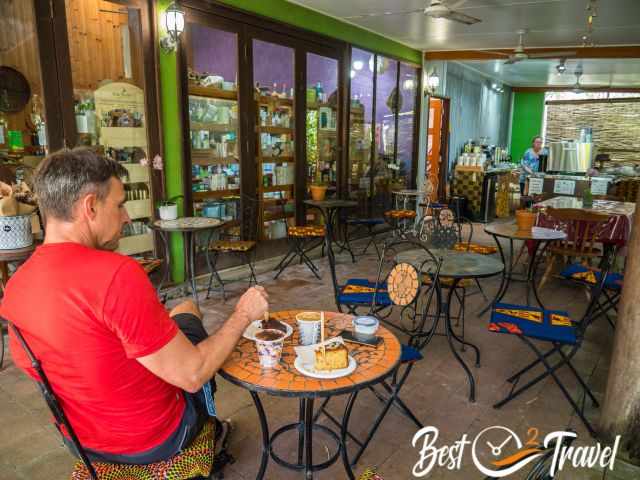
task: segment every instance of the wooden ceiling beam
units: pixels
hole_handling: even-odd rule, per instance
[[[548,48],[525,48],[527,54],[543,53],[562,50],[576,51],[576,55],[568,58],[584,59],[631,58],[640,58],[640,45],[636,46],[589,47],[575,47],[567,46]],[[509,55],[513,53],[513,49],[493,49],[489,51],[477,50],[441,51],[428,51],[423,54],[426,61],[433,60],[486,60],[507,59]]]

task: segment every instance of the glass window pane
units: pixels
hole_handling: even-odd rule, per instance
[[[288,223],[294,221],[295,214],[294,189],[295,184],[294,115],[294,50],[288,47],[259,40],[253,40],[253,71],[256,91],[258,135],[257,157],[258,173],[258,188],[261,206],[262,239],[286,238]]]
[[[413,162],[418,160],[413,158],[415,117],[415,102],[418,86],[418,70],[414,67],[400,63],[400,80],[399,89],[400,93],[399,102],[398,129],[397,166],[399,166],[398,175],[398,180],[404,183],[405,188],[411,186],[411,175]]]
[[[351,98],[349,132],[349,154],[348,185],[349,197],[358,200],[362,209],[364,204],[369,196],[370,186],[370,166],[372,142],[373,78],[373,62],[374,54],[353,47],[352,52],[351,79]]]
[[[307,183],[328,187],[327,196],[336,193],[337,165],[338,154],[337,147],[337,115],[338,109],[337,100],[338,60],[311,53],[307,53],[307,99],[306,138],[307,170]]]
[[[129,171],[131,180],[125,183],[126,201],[125,205],[132,220],[131,224],[125,225],[119,247],[119,252],[127,254],[140,254],[154,249],[153,235],[146,225],[154,215],[148,152],[147,119],[145,108],[143,57],[140,19],[144,18],[139,10],[126,7],[119,3],[102,0],[98,1],[66,0],[66,8],[76,125],[78,135],[77,144],[94,146],[99,151],[123,164]]]
[[[400,100],[398,95],[397,82],[398,62],[382,56],[378,56],[376,73],[377,77],[376,84],[376,131],[375,135],[376,145],[376,152],[374,166],[374,193],[375,199],[374,204],[382,208],[387,208],[391,201],[391,189],[396,186],[399,176],[399,168],[395,156],[396,118],[397,110]]]
[[[48,142],[46,132],[44,106],[42,96],[42,86],[33,2],[27,1],[2,1],[0,5],[0,86],[0,153],[8,152],[17,157],[46,154]],[[15,182],[15,173],[22,177],[22,168],[17,171],[3,172],[1,179],[6,182],[11,181]]]
[[[191,168],[193,208],[194,214],[231,221],[240,219],[239,199],[240,189],[240,169],[238,131],[238,103],[237,80],[238,65],[237,50],[237,34],[195,23],[188,23],[187,28],[188,41],[186,49],[189,72],[189,112],[191,151]]]

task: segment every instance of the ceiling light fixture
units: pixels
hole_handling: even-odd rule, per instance
[[[364,62],[360,60],[355,60],[352,65],[353,69],[357,71],[361,71],[364,66]]]
[[[356,71],[353,69],[351,69],[350,74],[350,78],[353,79],[356,75]]]

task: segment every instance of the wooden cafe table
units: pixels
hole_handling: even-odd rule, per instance
[[[299,345],[299,334],[295,317],[301,310],[270,312],[270,317],[294,326],[293,334],[285,340],[282,356],[279,366],[273,369],[261,369],[254,341],[242,338],[220,371],[220,375],[227,380],[249,391],[256,407],[262,429],[262,456],[256,480],[264,479],[269,457],[284,468],[303,472],[305,480],[313,478],[313,472],[328,468],[341,457],[348,479],[355,479],[348,457],[346,442],[349,420],[358,392],[362,389],[380,382],[392,373],[400,363],[401,345],[393,333],[381,326],[376,334],[384,339],[376,348],[352,343],[344,343],[357,363],[356,371],[346,376],[332,380],[311,378],[300,373],[294,366],[296,355],[293,347]],[[259,396],[262,393],[299,399],[299,421],[279,428],[270,435],[266,414]],[[314,423],[314,399],[342,394],[349,394],[339,433],[325,426]],[[298,431],[297,463],[289,463],[276,454],[273,447],[278,437],[288,431]],[[313,464],[313,431],[321,431],[335,442],[337,449],[327,461]],[[352,316],[335,312],[324,312],[328,338],[338,335],[344,329],[352,329]]]

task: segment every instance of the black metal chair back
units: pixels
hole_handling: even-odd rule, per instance
[[[434,248],[445,249],[452,249],[455,244],[463,242],[470,245],[473,235],[473,226],[472,222],[449,208],[436,209],[432,219],[423,223],[420,233],[420,238],[430,246]],[[468,225],[468,236],[463,234],[465,225]]]
[[[379,318],[383,323],[408,336],[408,345],[420,350],[428,343],[435,331],[433,327],[434,320],[438,318],[441,312],[441,294],[439,280],[439,274],[443,259],[437,259],[424,243],[417,239],[391,239],[384,243],[379,262],[376,283],[376,287],[371,304],[369,314],[374,314],[379,296],[388,295],[393,307],[399,307],[398,315],[392,314]],[[410,297],[395,294],[389,290],[390,275],[395,276],[398,272],[406,277],[416,275],[413,281],[417,282],[415,297],[411,293]],[[418,263],[409,265],[405,263],[402,268],[397,260],[398,254],[408,250],[415,250],[421,253],[422,258]],[[431,281],[423,282],[426,273]],[[413,285],[407,285],[410,289]],[[384,290],[388,292],[380,293]]]
[[[65,431],[76,453],[86,467],[92,479],[97,480],[98,476],[94,468],[79,441],[58,400],[52,388],[40,362],[35,356],[18,328],[9,321],[9,327],[29,358],[32,367],[38,375],[38,379],[35,380],[54,418],[55,426],[64,438]]]

